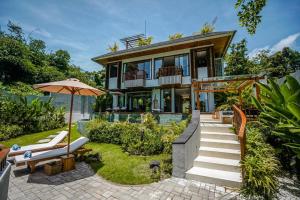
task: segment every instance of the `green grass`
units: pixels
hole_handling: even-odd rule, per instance
[[[10,147],[14,144],[19,144],[17,145],[23,146],[37,143],[39,140],[44,139],[50,135],[57,134],[57,132],[64,130],[66,130],[67,127],[63,127],[65,128],[61,128],[47,131],[36,133],[28,134],[15,138],[10,139],[6,141],[1,141],[0,143],[8,147]],[[80,137],[80,133],[77,130],[77,126],[73,126],[75,127],[72,127],[71,137],[71,141],[72,141]],[[66,142],[66,137],[65,140]]]
[[[157,160],[161,161],[169,156],[165,154],[150,156],[133,156],[123,151],[119,145],[109,144],[89,143],[85,146],[88,148],[92,148],[93,152],[97,152],[101,154],[102,158],[102,163],[92,163],[90,164],[93,169],[97,174],[110,181],[122,184],[130,184],[134,185],[139,184],[145,184],[150,183],[155,181],[151,177],[152,172],[149,168],[149,162],[153,160]],[[38,133],[29,134],[1,142],[3,145],[10,147],[15,144],[22,146],[33,144],[40,140],[45,138],[50,135],[55,134],[59,131],[66,130],[66,127],[62,128]],[[72,141],[80,137],[80,134],[77,130],[77,126],[72,127],[71,140]]]
[[[102,163],[92,163],[91,166],[97,174],[101,176],[110,181],[122,184],[145,184],[150,183],[155,181],[151,177],[152,172],[149,167],[150,161],[155,160],[161,160],[167,157],[169,155],[163,154],[151,156],[134,156],[122,151],[121,147],[119,145],[109,144],[90,143],[85,146],[93,149],[93,152],[99,152],[102,157]]]

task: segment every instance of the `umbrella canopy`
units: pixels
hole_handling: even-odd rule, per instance
[[[55,93],[70,94],[80,95],[91,96],[98,96],[104,94],[105,94],[105,92],[98,89],[92,87],[86,84],[81,82],[78,79],[72,78],[66,80],[53,82],[37,84],[33,86],[36,89],[42,90],[43,91]]]
[[[53,82],[38,84],[34,85],[33,87],[42,91],[44,91],[54,93],[70,94],[71,96],[70,113],[69,120],[68,141],[67,155],[69,156],[70,139],[71,129],[72,116],[73,106],[73,101],[74,95],[95,96],[99,96],[105,94],[105,92],[101,90],[92,87],[79,81],[80,80],[73,78],[71,78],[66,80]]]

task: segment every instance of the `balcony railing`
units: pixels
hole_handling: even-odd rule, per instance
[[[139,70],[137,71],[130,71],[125,73],[124,76],[125,82],[124,80],[125,87],[129,88],[130,87],[143,87],[145,85],[146,73],[144,70]]]
[[[181,84],[182,82],[182,68],[173,66],[168,66],[170,67],[164,67],[160,68],[158,72],[159,82],[160,85],[168,85]]]

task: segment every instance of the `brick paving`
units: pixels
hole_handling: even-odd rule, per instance
[[[35,200],[37,199],[62,200],[70,199],[75,200],[79,199],[90,200],[98,199],[115,200],[149,200],[153,199],[158,200],[186,200],[219,199],[238,199],[237,194],[222,187],[197,182],[173,177],[162,181],[150,184],[134,186],[116,184],[105,180],[93,172],[89,165],[83,162],[81,162],[76,164],[76,169],[72,171],[62,173],[52,176],[48,176],[44,174],[42,169],[39,169],[34,173],[30,175],[26,169],[19,169],[13,166],[10,179],[9,192],[9,200]]]

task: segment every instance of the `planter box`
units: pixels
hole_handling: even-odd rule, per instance
[[[44,172],[48,175],[50,176],[53,175],[60,173],[62,170],[62,163],[60,159],[58,159],[49,163],[45,164],[44,168]]]

